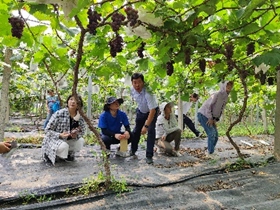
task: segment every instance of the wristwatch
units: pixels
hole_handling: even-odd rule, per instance
[[[148,125],[144,125],[145,129],[146,128],[150,127]]]

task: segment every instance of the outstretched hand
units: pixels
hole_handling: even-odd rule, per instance
[[[10,150],[9,146],[10,148],[11,146],[11,144],[7,142],[0,142],[0,154],[3,153],[9,152]]]

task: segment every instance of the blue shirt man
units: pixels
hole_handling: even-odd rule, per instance
[[[153,151],[155,140],[155,124],[157,119],[158,111],[158,105],[155,96],[149,93],[144,86],[144,76],[140,73],[134,73],[131,78],[132,86],[131,91],[131,95],[133,99],[137,102],[138,106],[136,111],[136,115],[135,126],[133,132],[133,140],[131,146],[131,155],[135,155],[135,154],[138,149],[139,140],[141,135],[148,133],[147,136],[146,162],[149,164],[153,164]]]

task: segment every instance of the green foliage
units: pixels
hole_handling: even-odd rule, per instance
[[[128,189],[126,181],[122,176],[122,180],[120,181],[118,181],[114,178],[116,177],[112,177],[111,181],[112,179],[112,181],[109,188],[110,189],[117,193],[117,196],[120,196],[121,194],[121,193],[129,191],[132,191]]]
[[[48,202],[55,199],[55,196],[54,195],[46,196],[48,195],[43,195],[41,196],[36,198],[37,202],[40,203],[44,202]]]
[[[102,178],[103,180],[103,173],[101,172],[99,172],[98,178],[96,180],[92,177],[88,178],[86,178],[83,180],[84,184],[80,189],[79,187],[79,193],[81,193],[85,195],[89,195],[88,194],[93,192],[97,192],[101,190],[100,183],[101,180],[99,179]]]
[[[236,171],[246,169],[253,167],[252,163],[248,160],[242,159],[240,158],[239,157],[235,163],[229,163],[226,165],[226,169],[224,170],[229,171]]]
[[[32,193],[28,193],[28,191],[26,190],[23,192],[19,192],[20,197],[23,201],[23,203],[21,204],[25,205],[29,204],[30,201],[36,198],[36,195]]]
[[[55,195],[47,195],[37,196],[36,194],[32,193],[28,193],[28,191],[26,190],[22,191],[24,192],[19,192],[20,198],[22,199],[22,203],[23,205],[27,205],[31,203],[36,203],[36,202],[38,203],[47,202],[55,199]]]
[[[267,52],[264,52],[262,55],[258,56],[252,60],[257,66],[258,66],[263,63],[270,65],[274,67],[279,65],[280,63],[280,49],[273,49]]]
[[[79,188],[79,193],[81,193],[85,195],[87,195],[91,193],[103,191],[104,190],[104,186],[103,183],[105,179],[104,175],[102,171],[100,171],[97,178],[95,179],[94,177],[86,178],[82,181],[84,182],[83,186]],[[120,181],[117,181],[113,175],[111,178],[111,182],[109,188],[111,190],[112,190],[117,193],[118,197],[122,192],[124,192],[128,191],[127,184],[124,178]]]
[[[248,123],[246,123],[246,126],[242,123],[235,126],[234,126],[230,133],[231,136],[242,136],[255,135],[268,134],[273,135],[275,131],[275,127],[274,126],[270,124],[268,127],[268,133],[261,124],[257,125],[251,125]],[[218,128],[219,136],[226,136],[226,132],[228,128],[229,124],[218,123]],[[195,138],[195,135],[187,128],[185,128],[185,129],[182,136],[189,138]],[[198,129],[202,132],[203,132],[203,128],[199,127]]]
[[[79,64],[79,73],[83,68],[88,72],[83,75],[79,74],[79,91],[87,84],[87,75],[91,75],[97,78],[96,83],[100,85],[104,91],[100,93],[100,97],[104,97],[108,91],[106,87],[113,85],[116,90],[120,85],[116,81],[126,75],[138,71],[144,73],[147,78],[152,78],[151,88],[156,91],[161,90],[160,97],[167,98],[174,96],[177,100],[178,90],[182,92],[182,99],[186,100],[195,87],[202,97],[208,95],[208,91],[214,88],[219,81],[229,79],[235,79],[238,85],[239,76],[237,69],[229,70],[224,45],[232,42],[234,47],[232,59],[236,66],[248,72],[247,83],[254,87],[260,87],[259,81],[254,78],[255,74],[252,65],[258,66],[262,63],[275,67],[280,64],[279,55],[279,50],[274,47],[279,45],[279,26],[277,16],[280,12],[278,8],[273,9],[275,5],[279,5],[279,1],[268,2],[263,0],[249,1],[189,1],[183,0],[158,4],[152,1],[132,3],[119,0],[108,3],[94,3],[94,9],[102,16],[102,21],[98,27],[96,35],[86,33],[82,48],[82,58]],[[92,3],[91,1],[78,1],[77,7],[72,9],[68,18],[61,12],[62,8],[58,8],[59,14],[52,5],[40,4],[25,2],[17,2],[8,0],[1,4],[0,20],[2,20],[0,28],[0,37],[2,45],[11,47],[20,51],[22,55],[15,55],[20,61],[28,66],[32,60],[39,65],[39,70],[29,77],[34,81],[41,75],[46,75],[38,81],[45,81],[41,88],[35,88],[33,83],[28,82],[28,88],[35,91],[38,96],[41,90],[52,84],[51,77],[57,80],[64,74],[69,87],[59,88],[62,94],[69,93],[73,80],[73,70],[77,61],[81,30],[78,26],[78,18],[82,26],[86,29],[88,23],[87,10]],[[110,55],[108,43],[114,36],[110,25],[112,13],[117,11],[125,15],[123,8],[131,6],[137,9],[143,8],[147,11],[146,21],[153,15],[163,21],[163,26],[142,23],[143,27],[151,34],[151,38],[146,39],[136,35],[127,35],[126,25],[122,25],[118,33],[124,38],[123,50],[114,59]],[[23,11],[19,14],[16,9],[22,9],[34,16],[38,20],[27,20],[21,41],[11,35],[11,27],[7,20],[12,15],[23,15]],[[166,62],[174,60],[174,72],[172,76],[166,76]],[[137,57],[137,49],[142,41],[146,43],[143,60]],[[247,56],[246,47],[249,42],[254,42],[256,47],[254,54]],[[198,62],[202,57],[206,59],[207,65],[204,73],[198,67]],[[233,103],[242,95],[237,87],[231,95]],[[15,70],[15,80],[11,87],[18,87],[21,91],[26,84],[18,85],[16,69]],[[190,63],[185,63],[186,49],[189,49]],[[275,78],[275,69],[270,69],[267,75]],[[47,71],[43,61],[47,62],[52,75]],[[255,95],[256,88],[251,88],[250,92]],[[26,45],[24,49],[19,45]],[[49,24],[41,21],[48,21]],[[76,14],[77,19],[73,18]]]
[[[255,135],[268,134],[273,135],[275,130],[275,128],[274,126],[270,124],[268,127],[268,133],[266,132],[264,128],[261,124],[257,125],[248,125],[248,123],[245,127],[244,124],[239,124],[235,126],[234,126],[230,134],[232,136],[238,136]],[[225,136],[227,131],[228,125],[219,124],[218,127],[219,135],[221,136]]]
[[[86,144],[90,145],[93,144],[98,144],[98,141],[96,136],[91,134],[92,135],[85,135],[84,137]]]

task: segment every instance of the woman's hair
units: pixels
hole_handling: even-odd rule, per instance
[[[141,78],[144,83],[144,77],[142,73],[134,73],[131,77],[131,81],[133,81],[133,79],[136,79]]]
[[[78,95],[79,102],[78,100],[77,103],[80,107],[81,109],[83,106],[83,102],[81,96]],[[68,97],[66,103],[67,105],[66,106],[68,107],[68,102],[70,99],[70,98],[74,96],[73,94],[69,96]]]
[[[232,81],[230,81],[226,84],[229,85],[233,86],[234,82]]]
[[[53,89],[49,89],[47,92],[49,93],[54,92]]]
[[[104,111],[109,111],[110,109],[109,110],[109,105],[107,104],[105,104],[103,108]]]

